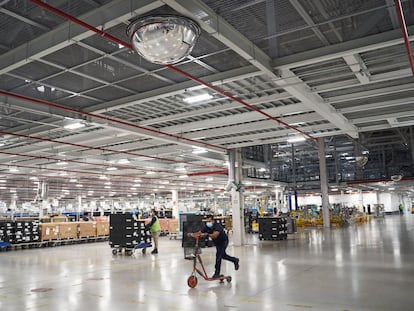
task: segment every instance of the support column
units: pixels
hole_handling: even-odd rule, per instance
[[[77,219],[75,220],[79,221],[80,219],[80,214],[82,202],[82,197],[83,196],[79,195],[77,197],[78,202],[77,207]]]
[[[173,218],[179,219],[178,218],[179,214],[178,207],[178,190],[173,190],[171,191],[172,195],[172,210]]]
[[[358,190],[358,207],[360,212],[364,211],[363,208],[364,210],[363,205],[363,194],[362,190]]]
[[[244,197],[243,192],[237,191],[236,187],[231,187],[232,211],[233,235],[233,243],[235,246],[239,246],[243,245],[245,240],[244,223]],[[241,151],[239,147],[238,149],[229,151],[229,177],[234,176],[234,184],[239,185],[242,181],[242,160]]]
[[[328,186],[326,166],[325,149],[324,137],[319,137],[318,140],[318,144],[319,148],[318,150],[319,156],[320,178],[321,189],[322,201],[323,216],[324,226],[326,228],[330,228],[329,201]]]
[[[40,205],[39,214],[39,218],[41,218],[43,217],[45,212],[48,213],[48,207],[49,209],[48,200],[48,185],[45,181],[41,181],[38,185],[38,198],[39,198],[41,203]]]
[[[11,199],[10,206],[11,216],[11,220],[14,220],[15,216],[16,208],[17,208],[16,199],[17,198],[16,194],[13,194]]]
[[[411,161],[413,168],[414,166],[414,132],[413,134],[414,130],[414,126],[410,127],[409,131],[410,135],[410,143],[411,157]]]

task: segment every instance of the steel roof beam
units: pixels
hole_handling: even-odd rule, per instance
[[[303,19],[307,25],[309,25],[316,36],[325,46],[331,45],[323,33],[319,30],[318,25],[317,27],[312,19],[303,7],[299,2],[298,0],[290,0],[291,4]]]
[[[112,101],[88,107],[85,110],[96,114],[103,113],[113,110],[129,107],[137,104],[150,102],[151,101],[167,97],[185,93],[185,91],[199,86],[199,84],[191,80],[186,81],[178,84],[171,85],[153,90]],[[203,80],[210,83],[219,85],[231,81],[261,75],[262,73],[252,66],[248,66],[232,70],[211,75],[203,78]]]
[[[351,54],[353,55],[348,55],[344,56],[344,59],[361,84],[368,84],[370,81],[370,74],[363,60],[362,59],[359,54]]]
[[[54,29],[38,37],[27,44],[22,45],[5,53],[0,56],[0,63],[2,66],[0,69],[0,75],[18,68],[34,60],[45,56],[56,51],[83,39],[88,38],[96,33],[89,31],[82,27],[69,22],[65,22]],[[141,15],[157,8],[164,4],[160,1],[142,0],[138,1],[120,0],[114,0],[94,10],[83,15],[79,18],[88,23],[96,27],[102,27],[109,28],[124,22],[136,15]]]
[[[288,92],[311,108],[320,113],[334,124],[345,130],[351,137],[357,137],[356,129],[353,125],[346,122],[345,118],[337,113],[330,107],[316,94],[312,93],[309,89],[304,86],[304,83],[291,72],[286,76],[290,79],[295,78],[293,83],[285,81],[286,75],[276,74],[272,67],[270,58],[266,54],[221,17],[200,1],[196,0],[163,0],[166,4],[178,12],[194,19],[199,23],[201,28],[221,42],[229,47],[274,80],[275,84],[283,88]]]
[[[344,57],[344,56],[357,54],[388,47],[404,43],[400,29],[390,31],[353,40],[324,47],[275,59],[274,62],[276,69],[295,68]],[[409,33],[414,33],[414,25],[407,27]],[[409,40],[414,42],[414,36],[410,36]]]

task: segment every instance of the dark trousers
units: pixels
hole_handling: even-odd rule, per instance
[[[221,263],[222,259],[230,261],[234,263],[236,262],[237,258],[235,257],[230,256],[226,253],[226,249],[228,245],[229,241],[228,240],[224,242],[217,245],[216,246],[216,254],[215,273],[216,275],[220,275],[221,267]]]

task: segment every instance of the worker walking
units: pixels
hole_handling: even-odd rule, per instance
[[[150,231],[154,242],[154,248],[151,254],[158,254],[158,246],[159,238],[161,230],[160,221],[159,223],[158,215],[157,211],[153,210],[149,213],[152,218],[150,222],[146,225],[146,229]]]
[[[209,215],[206,220],[204,228],[200,231],[203,233],[207,233],[208,235],[213,241],[216,247],[216,253],[215,272],[212,278],[216,278],[220,277],[221,269],[221,265],[222,259],[230,261],[234,263],[235,270],[239,270],[239,258],[234,257],[227,254],[226,251],[229,241],[227,234],[225,233],[222,225],[214,221],[214,217],[211,215]]]

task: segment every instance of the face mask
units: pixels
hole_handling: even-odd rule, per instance
[[[207,222],[206,225],[209,229],[210,228],[213,226],[213,223],[211,222]]]

